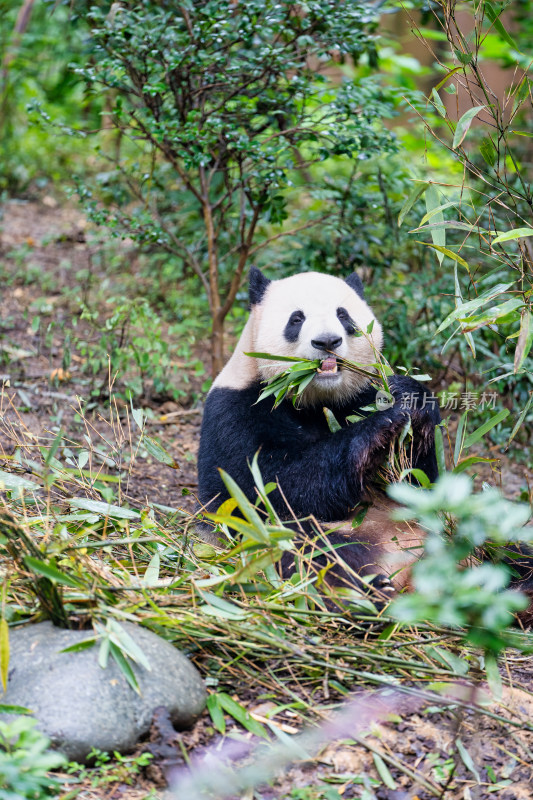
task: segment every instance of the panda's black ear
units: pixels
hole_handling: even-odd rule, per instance
[[[364,301],[364,288],[361,279],[357,274],[358,273],[354,272],[344,280]]]
[[[249,297],[250,307],[260,303],[268,286],[272,282],[256,267],[252,265],[249,275]]]

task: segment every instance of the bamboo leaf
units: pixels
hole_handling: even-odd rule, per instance
[[[225,517],[230,515],[237,506],[237,501],[233,498],[229,498],[222,503],[217,510],[216,514],[212,516]]]
[[[480,775],[474,764],[472,758],[462,743],[461,739],[457,738],[455,743],[457,747],[458,752],[465,766],[474,776],[478,784],[481,783]]]
[[[491,245],[506,241],[533,236],[533,228],[524,227],[510,230],[499,234],[492,240]]]
[[[441,99],[436,89],[433,87],[431,94],[435,107],[437,111],[442,118],[446,118],[446,108]]]
[[[523,78],[518,84],[515,89],[511,91],[511,95],[514,101],[514,108],[516,112],[520,107],[529,97],[531,87],[530,80],[526,74]]]
[[[265,487],[259,466],[258,461],[259,452],[255,452],[250,468],[253,478],[260,497],[269,515],[271,522],[279,521],[277,515],[268,497],[270,484],[266,487]],[[274,482],[272,489],[276,489],[276,485]]]
[[[471,456],[466,458],[459,461],[456,465],[452,471],[454,474],[458,474],[477,463],[491,463],[496,461],[496,459],[479,457],[477,456]]]
[[[233,572],[227,579],[232,585],[247,582],[260,571],[267,573],[268,569],[280,559],[285,551],[277,548],[272,548],[267,551],[254,556],[242,567]],[[271,583],[279,584],[279,576],[274,569],[274,574],[275,580],[273,581],[271,576],[267,576]],[[202,607],[205,613],[205,606]]]
[[[271,395],[275,395],[275,399],[273,408],[276,408],[287,396],[292,395],[293,404],[297,398],[304,390],[314,378],[317,370],[321,363],[319,359],[312,360],[304,359],[298,359],[293,365],[269,380],[267,385],[262,391],[257,399],[256,404],[260,402]],[[274,356],[272,360],[289,360],[285,357],[280,357]],[[255,354],[263,357],[269,354]]]
[[[513,284],[509,283],[506,284],[499,284],[487,290],[474,299],[470,301],[460,303],[443,321],[437,329],[436,333],[439,333],[447,328],[454,321],[461,317],[467,317],[470,313],[501,294],[505,293]]]
[[[367,514],[370,507],[369,505],[363,505],[355,514],[351,522],[351,528],[355,529],[361,526]]]
[[[84,498],[71,498],[69,501],[70,505],[76,507],[91,511],[105,517],[109,517],[119,519],[138,519],[140,516],[139,512],[129,509],[99,501],[95,501]]]
[[[266,543],[269,541],[268,532],[263,521],[254,507],[249,501],[244,493],[232,478],[224,470],[220,469],[219,471],[222,479],[230,495],[237,501],[239,508],[248,521],[257,532],[257,538]]]
[[[405,217],[416,202],[426,190],[430,184],[426,182],[421,183],[417,182],[412,189],[400,211],[398,218],[398,227],[400,227]]]
[[[297,362],[307,362],[310,364],[320,363],[315,360],[307,359],[300,357],[294,357],[275,355],[263,352],[245,352],[244,355],[251,357],[271,360],[274,361]]]
[[[144,414],[142,409],[134,409],[133,407],[131,397],[130,399],[130,403],[132,416],[136,424],[141,431],[144,429],[145,420],[144,419]]]
[[[446,209],[450,207],[454,207],[458,206],[457,201],[449,201],[442,204],[433,209],[425,214],[418,225],[423,226],[425,222],[429,221],[435,214]]]
[[[428,488],[432,485],[428,477],[424,471],[418,468],[410,468],[402,471],[400,478],[400,482],[409,475],[413,476],[423,488]]]
[[[443,220],[438,222],[433,222],[422,227],[415,228],[410,231],[410,233],[415,233],[425,231],[431,231],[442,228],[447,229],[454,229],[471,232],[480,233],[488,233],[488,230],[476,225],[470,223],[453,220]]]
[[[32,491],[36,491],[40,488],[37,484],[27,479],[15,474],[0,470],[0,490],[24,489]]]
[[[452,149],[455,149],[461,145],[471,125],[473,120],[481,111],[485,109],[485,105],[474,107],[465,112],[458,121],[454,135],[452,146]]]
[[[425,196],[427,213],[432,213],[437,225],[444,222],[444,218],[442,211],[438,211],[438,208],[441,204],[438,191],[434,184],[430,184],[427,189]],[[444,255],[441,250],[446,244],[446,232],[445,228],[437,227],[432,227],[430,232],[434,244],[437,250],[437,257],[441,265]]]
[[[219,701],[217,694],[210,694],[207,698],[206,705],[215,729],[224,736],[226,730],[226,726],[224,713]]]
[[[299,383],[296,392],[296,396],[300,395],[313,379],[314,379],[316,372],[314,369],[310,374],[306,375]]]
[[[469,672],[469,665],[464,659],[459,657],[447,650],[446,648],[436,647],[428,647],[427,652],[437,660],[448,668],[450,668],[458,675],[464,676]]]
[[[473,59],[473,53],[469,52],[464,52],[458,49],[459,48],[454,48],[454,52],[459,61],[464,65],[467,65],[471,63]]]
[[[394,790],[398,787],[392,776],[388,768],[382,758],[377,752],[373,752],[373,758],[376,769],[381,778],[383,782],[389,789]]]
[[[454,464],[458,463],[464,445],[465,429],[467,418],[467,412],[465,411],[460,417],[456,433],[456,438],[454,452]]]
[[[160,565],[160,556],[157,551],[152,557],[143,576],[142,582],[143,586],[151,587],[157,585],[159,579]]]
[[[148,453],[154,457],[159,462],[169,466],[174,469],[180,469],[179,465],[173,457],[154,439],[148,436],[143,436],[143,443]]]
[[[142,649],[133,638],[116,620],[110,619],[108,623],[109,636],[112,646],[113,644],[130,657],[134,661],[148,671],[151,671],[151,666],[149,661]]]
[[[437,91],[445,84],[450,77],[459,71],[460,71],[464,68],[461,66],[457,66],[459,67],[455,67],[448,71],[444,78],[443,77],[439,83],[433,88]]]
[[[521,368],[531,349],[533,342],[533,320],[532,315],[529,309],[525,308],[522,313],[519,335],[514,356],[514,372],[517,373]]]
[[[478,316],[458,317],[458,320],[461,324],[463,331],[473,331],[483,326],[500,321],[500,324],[515,320],[517,316],[517,309],[523,307],[523,301],[518,298],[513,298],[499,305],[491,307]]]
[[[34,713],[32,710],[22,706],[7,704],[0,703],[0,714],[6,714],[29,715]]]
[[[455,294],[457,299],[459,299],[463,304],[463,296],[461,291],[461,287],[459,279],[458,268],[457,261],[454,265],[454,280]],[[470,348],[475,359],[476,355],[475,343],[472,334],[469,332],[465,332],[464,335]],[[456,305],[457,307],[457,300]]]
[[[120,648],[111,641],[109,644],[111,654],[120,670],[133,690],[140,695],[140,688],[136,677],[131,665],[130,665]]]
[[[244,620],[248,615],[247,611],[224,599],[208,592],[200,591],[200,595],[206,604],[199,607],[202,612],[212,616],[219,617],[223,619],[236,620]]]
[[[482,141],[479,148],[482,156],[485,161],[489,166],[494,167],[496,163],[497,157],[497,151],[494,145],[489,137],[485,137]]]
[[[257,736],[268,739],[266,731],[262,724],[255,720],[243,706],[224,692],[220,692],[218,695],[219,702],[222,708],[236,720],[246,729]]]
[[[439,475],[444,475],[446,471],[446,464],[444,446],[444,441],[441,427],[438,424],[435,428],[435,442],[436,456]]]
[[[50,447],[47,451],[45,448],[40,448],[45,456],[45,465],[50,466],[53,460],[61,442],[63,437],[61,429],[55,437]]]
[[[79,652],[94,647],[97,641],[97,637],[91,637],[84,640],[75,644],[62,649],[60,652],[62,653]]]
[[[218,524],[225,525],[252,539],[257,543],[263,544],[267,543],[263,535],[256,530],[255,526],[240,517],[228,515],[222,515],[217,512],[213,514],[205,514],[206,517]]]
[[[331,433],[335,433],[343,428],[341,426],[338,422],[332,411],[328,407],[323,407],[323,411],[325,415],[328,426]]]
[[[530,407],[533,401],[533,391],[530,391],[529,398],[521,412],[513,429],[508,439],[506,447],[508,447],[516,435],[521,426]]]
[[[55,567],[49,564],[30,556],[24,556],[24,562],[31,572],[47,577],[55,583],[59,583],[74,588],[79,589],[82,584],[78,581],[66,575]]]
[[[103,669],[107,668],[108,661],[110,649],[110,641],[106,631],[104,630],[103,637],[99,648],[98,659],[99,666]]]
[[[464,449],[467,449],[481,439],[484,435],[508,416],[510,412],[509,409],[503,409],[493,416],[486,422],[478,428],[471,434],[465,437],[464,444]]]
[[[514,40],[505,28],[499,18],[500,15],[503,9],[497,10],[494,7],[488,0],[485,0],[484,5],[484,11],[497,33],[514,49],[520,52]]]
[[[421,242],[416,242],[421,244],[432,248],[449,257],[463,266],[469,271],[469,267],[467,261],[460,256],[448,248],[437,245],[431,243]]]
[[[3,616],[0,620],[0,677],[4,693],[7,689],[7,685],[9,666],[10,649],[9,642],[9,630],[8,623]]]

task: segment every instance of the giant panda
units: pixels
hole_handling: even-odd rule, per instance
[[[256,454],[264,483],[275,482],[280,486],[268,496],[281,520],[316,520],[329,531],[328,540],[350,568],[350,575],[372,575],[382,587],[391,575],[396,589],[406,584],[407,567],[420,552],[421,530],[403,530],[389,522],[388,506],[376,499],[375,480],[379,469],[410,416],[412,428],[411,466],[423,470],[431,482],[438,477],[433,431],[440,420],[438,407],[418,381],[406,376],[393,376],[388,383],[395,400],[394,405],[370,414],[363,409],[376,401],[376,391],[367,374],[343,369],[338,358],[372,366],[383,344],[383,329],[365,300],[362,282],[355,273],[344,279],[327,274],[307,272],[271,281],[258,269],[252,266],[249,282],[250,316],[231,357],[214,382],[205,402],[198,461],[199,500],[204,510],[213,511],[229,496],[218,469],[226,470],[252,502],[258,499],[249,465]],[[257,402],[265,381],[284,369],[280,362],[250,357],[249,352],[322,360],[320,368],[295,405],[287,398],[273,410],[271,398]],[[375,501],[360,527],[353,529],[351,520],[360,503]],[[353,582],[336,563],[328,573],[333,583]],[[330,409],[342,428],[332,434],[323,407]],[[356,413],[365,418],[351,423],[346,418]],[[404,551],[406,558],[398,560],[398,550]],[[400,402],[407,395],[409,403]]]

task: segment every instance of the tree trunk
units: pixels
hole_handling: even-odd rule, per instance
[[[211,337],[211,372],[213,380],[224,366],[224,321],[233,304],[239,288],[252,243],[255,230],[259,217],[261,207],[258,203],[253,209],[253,215],[246,236],[244,227],[241,231],[241,244],[239,260],[233,276],[224,302],[222,302],[219,284],[219,271],[216,233],[213,218],[213,210],[209,197],[208,183],[203,169],[199,169],[202,189],[202,202],[204,222],[207,236],[209,275],[209,301],[212,320]]]
[[[224,319],[219,312],[212,315],[211,344],[211,371],[213,380],[224,366]]]
[[[209,189],[207,180],[203,169],[201,167],[200,176],[202,191],[202,198],[203,214],[207,238],[209,274],[209,292],[210,310],[212,319],[211,340],[211,374],[214,379],[223,367],[223,327],[225,314],[222,313],[219,286],[217,243],[211,204],[209,198]]]

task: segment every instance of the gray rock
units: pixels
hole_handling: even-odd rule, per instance
[[[180,728],[190,726],[205,707],[206,693],[201,676],[187,658],[169,643],[145,628],[124,621],[121,625],[141,649],[149,662],[151,671],[134,663],[133,668],[141,691],[140,695],[131,688],[113,658],[109,656],[107,668],[100,667],[98,662],[99,644],[79,652],[63,653],[59,651],[94,636],[93,631],[75,631],[57,628],[49,622],[41,622],[10,631],[10,655],[7,691],[0,702],[23,706],[33,711],[39,727],[69,759],[84,761],[93,747],[106,751],[126,752],[133,749],[139,738],[149,730],[154,709],[162,705],[169,709],[173,723]]]

